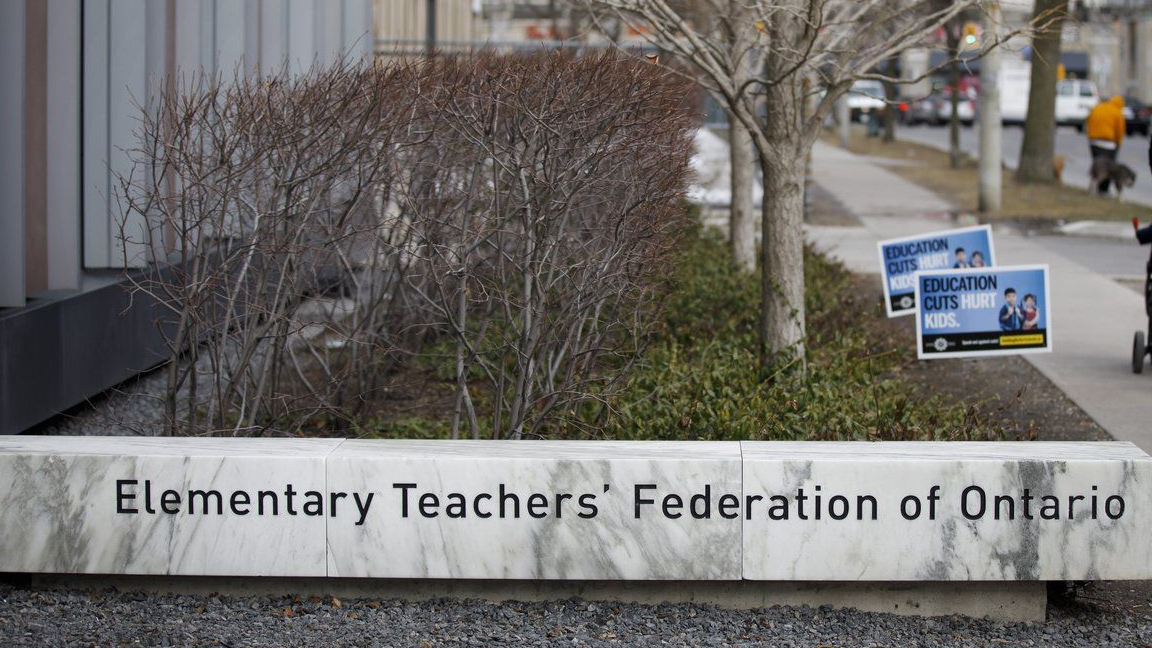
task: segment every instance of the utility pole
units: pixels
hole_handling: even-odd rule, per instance
[[[426,55],[429,59],[433,58],[435,54],[437,38],[436,29],[436,0],[426,0],[426,38],[425,45]]]
[[[986,5],[982,38],[992,42],[993,47],[986,52],[980,62],[979,144],[978,183],[978,210],[983,213],[1000,212],[1002,200],[1002,153],[1001,149],[1002,129],[1000,103],[1000,49],[996,44],[1000,19],[1000,3],[994,0]]]

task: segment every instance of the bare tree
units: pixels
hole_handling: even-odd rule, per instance
[[[729,239],[733,260],[737,266],[751,272],[756,270],[754,195],[756,164],[751,133],[729,109],[728,113],[730,158],[730,188]],[[750,46],[756,31],[738,28],[753,18],[739,0],[729,0],[728,6],[730,21],[721,21],[715,26],[730,50],[739,51],[746,49]],[[746,83],[754,73],[751,69],[735,69],[734,82],[739,85]]]
[[[756,221],[754,192],[758,165],[751,134],[731,111],[725,109],[728,125],[729,161],[729,216],[728,223],[730,252],[736,266],[750,272],[755,272],[757,262],[755,232]],[[729,51],[742,51],[753,45],[757,31],[737,28],[750,23],[752,17],[742,0],[729,0],[727,16],[719,16],[712,12],[708,2],[700,0],[679,0],[674,4],[683,17],[708,37],[720,41]],[[743,85],[754,75],[752,69],[738,70],[734,71],[734,84]],[[722,106],[726,105],[725,99],[714,92],[709,92]],[[692,62],[676,59],[674,64],[691,67]],[[617,26],[620,21],[612,19],[605,21]],[[704,85],[704,91],[711,90],[710,86]]]
[[[754,197],[755,173],[757,168],[751,135],[748,130],[729,112],[729,158],[731,174],[730,183],[729,244],[734,263],[739,267],[749,272],[755,272],[756,262]]]
[[[977,2],[970,0],[940,5],[934,0],[702,0],[709,12],[739,37],[724,40],[689,20],[682,4],[669,0],[581,0],[591,11],[632,24],[655,44],[693,64],[699,81],[724,100],[726,107],[751,134],[763,176],[760,345],[761,365],[766,374],[781,363],[803,369],[805,361],[805,334],[802,225],[806,160],[834,103],[859,78],[898,81],[877,70],[877,65],[930,38],[941,26]],[[766,100],[766,119],[755,110],[760,99]]]
[[[481,418],[474,401],[478,391],[491,403],[488,426],[494,439],[537,435],[593,394],[601,399],[642,348],[655,297],[654,282],[685,222],[678,202],[684,194],[692,119],[684,101],[689,87],[681,80],[643,62],[610,52],[588,56],[485,57],[440,62],[438,70],[447,82],[420,97],[439,122],[428,157],[413,169],[416,182],[401,189],[401,201],[420,216],[412,220],[416,276],[426,285],[409,287],[432,309],[454,343],[457,392],[453,434],[466,422],[473,437],[480,436]],[[594,363],[605,356],[614,359],[614,372]],[[470,383],[470,376],[477,376],[484,389]]]
[[[400,91],[412,76],[408,68],[397,67],[387,74],[342,63],[293,78],[284,73],[265,78],[196,76],[184,81],[171,79],[160,89],[157,111],[142,110],[132,170],[119,179],[125,224],[136,216],[148,225],[141,232],[123,228],[121,236],[153,254],[146,273],[129,275],[136,290],[148,294],[170,311],[159,323],[171,352],[166,408],[170,434],[183,431],[246,432],[263,430],[271,421],[288,428],[321,411],[333,408],[347,389],[366,391],[392,344],[386,327],[389,282],[365,280],[387,274],[391,258],[379,249],[372,210],[394,167],[387,142],[410,103]]]
[[[135,289],[166,309],[157,322],[169,346],[166,410],[169,434],[264,434],[311,429],[319,417],[344,430],[360,431],[375,413],[390,376],[414,356],[429,357],[448,344],[457,399],[453,435],[465,424],[475,438],[484,426],[496,438],[540,434],[590,400],[603,402],[642,348],[658,309],[664,269],[686,224],[685,196],[692,124],[687,81],[644,62],[610,52],[595,56],[549,54],[361,66],[343,62],[293,78],[284,72],[262,78],[198,76],[165,84],[151,110],[141,110],[132,170],[119,178],[125,250],[146,250],[149,258],[125,260],[146,270],[129,275]]]
[[[1056,124],[1055,119],[1056,88],[1063,23],[1067,15],[1068,0],[1036,0],[1034,10],[1034,20],[1037,24],[1037,30],[1033,39],[1029,101],[1016,180],[1022,183],[1051,184],[1055,182],[1053,163]]]

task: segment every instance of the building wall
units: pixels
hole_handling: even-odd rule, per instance
[[[285,67],[294,73],[344,56],[367,56],[372,48],[372,0],[20,0],[0,1],[0,82],[7,91],[0,93],[0,308],[25,306],[27,298],[43,291],[79,290],[84,271],[121,268],[146,262],[145,251],[120,244],[120,215],[115,198],[115,175],[128,169],[136,116],[154,100],[154,92],[163,77],[194,72],[268,74]]]
[[[428,0],[374,0],[374,30],[375,48],[378,56],[410,56],[423,55],[426,50]],[[473,42],[486,40],[487,33],[481,30],[482,23],[478,15],[480,4],[479,0],[435,0],[436,26],[436,39],[439,49],[446,51],[468,50]]]
[[[1138,98],[1146,102],[1152,103],[1152,39],[1152,18],[1144,18],[1133,22],[1132,32],[1135,38],[1133,50],[1136,58],[1131,67],[1134,75],[1132,79],[1133,85],[1132,89]]]
[[[333,2],[294,0],[89,0],[84,3],[84,179],[84,262],[86,268],[111,268],[144,263],[148,259],[145,249],[125,249],[119,240],[119,214],[114,201],[116,174],[128,170],[129,160],[119,149],[133,141],[134,103],[141,102],[146,109],[153,100],[157,81],[167,75],[183,75],[200,69],[227,77],[238,69],[249,74],[277,74],[285,65],[296,74],[318,63],[329,63],[345,52],[364,54],[370,52],[371,7],[367,0],[337,0]],[[127,222],[127,236],[142,240],[141,222]]]
[[[1063,30],[1061,47],[1063,52],[1081,52],[1088,56],[1088,71],[1087,78],[1096,83],[1102,97],[1126,93],[1126,81],[1121,53],[1121,42],[1116,29],[1115,21],[1104,19],[1085,23],[1068,22]]]

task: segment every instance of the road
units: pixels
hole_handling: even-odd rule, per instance
[[[1057,131],[1055,153],[1065,158],[1066,166],[1062,177],[1064,184],[1084,188],[1088,186],[1088,172],[1091,164],[1087,142],[1084,136],[1071,127],[1059,127]],[[1148,139],[1138,135],[1125,139],[1118,159],[1137,173],[1137,182],[1123,193],[1123,201],[1152,206],[1152,177],[1149,172]],[[916,126],[899,126],[897,132],[898,139],[924,144],[946,150],[948,146],[948,127]],[[1024,129],[1014,126],[1006,126],[1003,130],[1002,151],[1004,163],[1008,168],[1015,169],[1018,161]],[[961,148],[973,157],[978,157],[979,125],[968,128],[961,128]]]

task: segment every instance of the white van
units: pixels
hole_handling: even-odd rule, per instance
[[[1025,61],[1005,61],[1000,74],[1000,96],[1001,118],[1003,123],[1019,125],[1024,123],[1027,116],[1031,74],[1031,64]],[[1056,125],[1070,125],[1081,127],[1088,114],[1099,101],[1099,95],[1095,83],[1087,80],[1071,79],[1057,82],[1055,114]]]
[[[846,97],[846,102],[850,112],[850,121],[861,121],[866,122],[880,111],[884,109],[886,105],[884,88],[881,82],[873,80],[857,80],[853,84]]]
[[[1065,80],[1057,82],[1056,105],[1056,125],[1071,125],[1081,129],[1089,113],[1100,101],[1099,93],[1096,85],[1093,81],[1075,79],[1077,80]]]
[[[1024,123],[1027,115],[1031,68],[1030,63],[1023,61],[1003,61],[1000,76],[1000,106],[1002,123],[1019,125]]]

